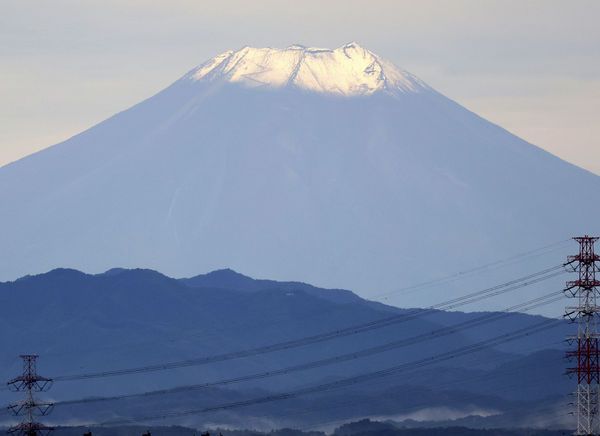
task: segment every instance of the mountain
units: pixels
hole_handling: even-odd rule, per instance
[[[397,95],[426,91],[430,88],[419,79],[353,42],[335,50],[310,48],[299,45],[293,45],[284,50],[269,48],[258,49],[246,46],[238,52],[228,51],[210,60],[189,72],[184,78],[191,81],[207,81],[240,83],[249,87],[288,88],[295,88],[319,93],[350,97],[366,96],[378,93]]]
[[[0,168],[0,245],[5,254],[0,263],[0,279],[8,280],[65,266],[97,274],[115,265],[156,269],[176,278],[229,267],[256,277],[309,282],[321,287],[351,289],[369,298],[408,285],[485,264],[579,234],[598,233],[598,204],[590,200],[600,191],[600,177],[565,162],[473,114],[418,79],[353,42],[335,50],[293,46],[280,50],[248,47],[219,55],[194,69],[156,95],[59,144]],[[516,267],[515,275],[561,262],[571,251]],[[420,291],[414,301],[400,300],[399,305],[427,306],[436,296]],[[451,283],[438,292],[453,296],[463,290]],[[485,276],[486,282],[505,278]]]
[[[420,416],[429,421],[454,418],[479,418],[475,426],[538,425],[540,417],[550,417],[574,385],[563,373],[565,364],[560,340],[573,328],[568,323],[461,356],[456,350],[539,323],[543,317],[512,313],[488,322],[456,328],[474,317],[474,313],[409,311],[366,301],[348,291],[322,289],[305,284],[252,279],[231,271],[218,271],[190,280],[176,280],[152,270],[113,269],[95,276],[70,269],[60,269],[0,284],[0,339],[4,347],[0,359],[0,376],[7,381],[22,372],[20,353],[39,353],[38,374],[56,379],[50,391],[39,396],[58,403],[47,423],[92,423],[226,405],[266,398],[404,365],[404,369],[380,377],[282,399],[213,410],[163,421],[207,428],[208,424],[266,429],[381,416],[400,421]],[[209,383],[203,387],[107,401],[90,401],[96,397],[116,396]],[[16,402],[21,396],[0,388],[0,403]],[[402,322],[380,323],[394,315]],[[439,361],[430,360],[447,352],[451,356]],[[10,418],[0,413],[0,426]],[[362,331],[358,326],[378,326]],[[64,404],[64,400],[88,400]],[[119,375],[110,371],[129,370]],[[379,351],[363,352],[376,346]],[[318,335],[322,340],[307,340]]]

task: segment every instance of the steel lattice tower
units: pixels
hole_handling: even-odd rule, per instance
[[[53,428],[35,421],[35,416],[46,415],[52,410],[53,403],[45,402],[35,399],[33,393],[45,391],[49,389],[52,383],[52,379],[46,378],[37,374],[36,365],[37,355],[21,355],[23,362],[23,374],[8,382],[9,389],[15,392],[24,392],[24,397],[21,401],[9,405],[8,408],[14,415],[24,417],[23,422],[9,429],[8,433],[15,433],[21,436],[28,436],[47,435]]]
[[[565,265],[570,267],[579,274],[577,280],[567,282],[565,292],[570,297],[576,299],[577,307],[568,307],[566,315],[578,325],[577,335],[568,337],[568,342],[574,347],[571,351],[567,352],[567,357],[577,365],[567,369],[567,373],[576,375],[578,384],[576,394],[577,435],[600,435],[599,408],[600,362],[598,323],[598,314],[600,310],[597,304],[598,290],[600,286],[600,281],[596,279],[596,272],[600,271],[600,257],[594,253],[594,244],[599,238],[587,236],[572,238],[579,243],[579,254],[568,257],[568,261]]]

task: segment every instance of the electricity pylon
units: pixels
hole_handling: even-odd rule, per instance
[[[599,308],[597,304],[598,289],[600,282],[596,278],[596,272],[600,272],[600,257],[594,253],[594,244],[599,238],[587,236],[574,238],[579,244],[579,253],[574,256],[569,256],[565,266],[570,266],[579,276],[577,280],[567,282],[565,292],[570,297],[576,299],[578,304],[574,307],[568,307],[566,315],[578,325],[577,335],[568,337],[569,342],[575,348],[567,353],[567,357],[576,362],[576,366],[567,369],[567,373],[577,375],[577,391],[574,393],[576,397],[577,435],[600,435],[600,424],[598,419],[599,409],[600,361],[598,323]]]
[[[20,436],[46,436],[53,428],[37,422],[34,417],[42,415],[47,415],[53,407],[53,403],[46,402],[37,400],[32,393],[46,391],[51,387],[52,379],[46,378],[37,374],[36,365],[37,355],[21,355],[23,362],[23,374],[8,382],[9,389],[15,392],[24,392],[24,398],[20,401],[9,405],[8,408],[14,415],[24,417],[22,422],[8,430],[9,433],[15,433]]]

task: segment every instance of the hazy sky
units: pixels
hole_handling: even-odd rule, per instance
[[[334,48],[353,40],[421,78],[437,90],[485,118],[570,161],[600,174],[600,127],[597,121],[600,113],[600,5],[599,1],[482,1],[406,1],[394,0],[364,1],[316,1],[144,0],[95,1],[67,0],[2,0],[0,7],[0,165],[63,140],[158,92],[196,65],[221,52],[246,45],[284,47],[293,44]]]

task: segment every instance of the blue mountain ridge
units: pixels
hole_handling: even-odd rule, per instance
[[[148,269],[112,269],[96,276],[70,269],[58,269],[0,284],[0,332],[3,348],[0,363],[5,381],[17,375],[21,369],[18,354],[39,353],[39,373],[50,378],[172,362],[248,349],[342,329],[398,314],[407,314],[407,310],[370,302],[348,291],[320,289],[304,283],[252,279],[228,269],[184,279],[174,279]],[[573,384],[564,375],[561,340],[572,328],[566,323],[562,327],[476,353],[345,388],[287,400],[185,418],[185,423],[203,424],[209,421],[234,426],[250,422],[259,427],[290,425],[330,419],[350,419],[367,416],[396,416],[407,410],[448,407],[460,410],[496,410],[501,418],[503,410],[544,401],[554,404],[563,400]],[[58,423],[74,418],[96,422],[117,417],[136,416],[149,411],[207,406],[258,397],[342,379],[430,357],[539,322],[542,317],[515,313],[493,322],[446,336],[340,363],[273,377],[180,393],[109,402],[57,407],[51,419]],[[95,379],[57,382],[47,396],[56,401],[79,398],[151,391],[265,372],[352,352],[447,327],[478,315],[471,313],[438,311],[398,324],[324,342],[237,359],[170,370]],[[15,401],[15,395],[0,390],[3,402]],[[496,415],[497,426],[506,423]],[[409,392],[420,392],[417,396],[407,396]]]

